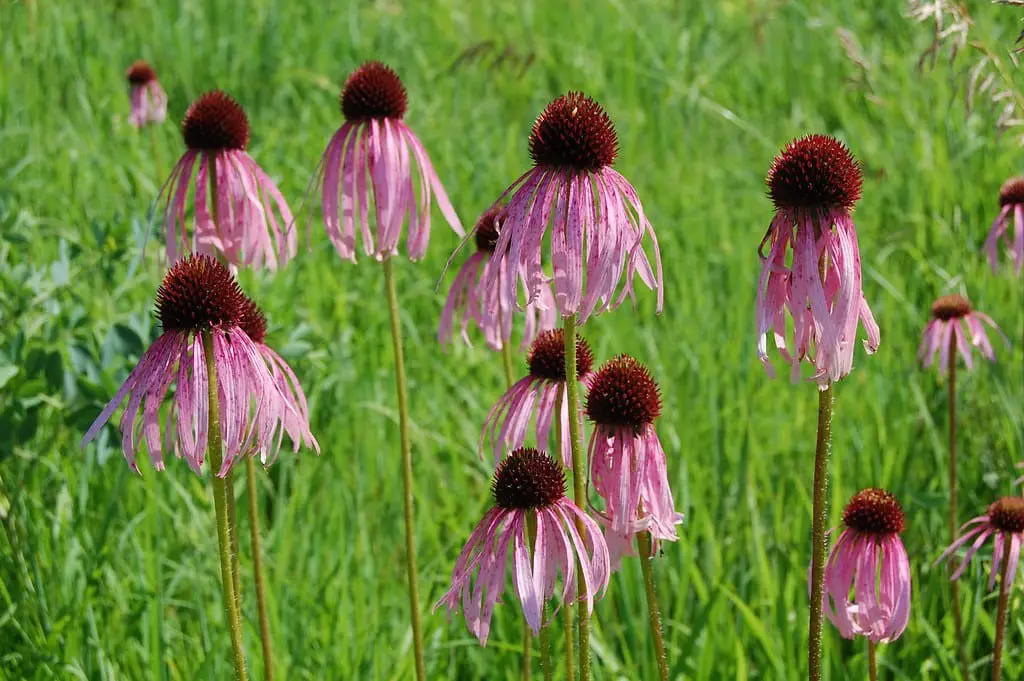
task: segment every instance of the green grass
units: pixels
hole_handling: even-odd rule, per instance
[[[915,63],[931,31],[903,20],[901,3],[681,2],[369,2],[124,0],[104,3],[4,2],[0,13],[0,379],[0,679],[226,679],[231,675],[209,484],[175,460],[164,474],[135,476],[124,466],[112,426],[95,446],[78,448],[84,431],[158,330],[150,312],[160,275],[159,237],[140,259],[150,205],[182,142],[173,123],[140,135],[128,127],[123,68],[140,56],[155,64],[178,121],[191,98],[217,85],[237,96],[251,116],[253,154],[297,209],[320,153],[339,123],[337,82],[360,61],[378,57],[398,69],[410,93],[408,121],[422,139],[465,222],[469,222],[527,166],[526,138],[533,118],[550,98],[570,88],[583,89],[607,106],[621,133],[618,169],[635,184],[662,242],[666,276],[666,312],[655,317],[653,295],[589,322],[585,331],[600,359],[627,351],[647,362],[663,388],[665,407],[658,426],[685,526],[655,565],[673,674],[686,679],[797,679],[805,676],[811,473],[816,405],[815,388],[766,379],[756,360],[752,333],[758,244],[772,214],[762,181],[776,149],[798,134],[826,131],[844,138],[868,170],[857,214],[867,295],[882,329],[882,348],[838,386],[830,516],[862,486],[887,486],[903,500],[910,524],[904,538],[914,566],[913,618],[903,638],[880,651],[887,679],[957,679],[945,570],[930,567],[945,543],[945,385],[914,363],[918,340],[932,298],[960,286],[1015,339],[1022,338],[1022,282],[1005,268],[994,277],[980,252],[1002,180],[1022,169],[1013,139],[997,138],[985,107],[968,116],[963,103],[964,58],[919,74]],[[382,271],[370,260],[342,264],[313,218],[309,248],[277,275],[244,273],[243,283],[269,313],[269,341],[294,365],[311,400],[322,455],[284,453],[272,470],[279,480],[276,514],[264,540],[280,679],[410,679],[412,662],[404,579],[396,417]],[[462,543],[488,503],[489,468],[474,453],[480,425],[504,383],[499,360],[482,346],[441,351],[433,340],[444,294],[433,287],[457,239],[437,216],[426,261],[397,263],[412,401],[419,561],[425,612],[441,594]],[[1024,362],[1019,342],[960,380],[962,519],[1008,491],[1024,446]],[[595,680],[656,678],[638,565],[619,572],[597,610],[593,641]],[[424,613],[431,679],[517,679],[521,630],[511,590],[497,613],[489,647],[480,649],[461,621]],[[979,678],[988,674],[995,606],[980,562],[964,578],[971,654]],[[864,642],[845,642],[826,624],[826,669],[829,679],[866,678]],[[1017,37],[1013,11],[982,8],[977,29],[1006,46]],[[1004,679],[1024,676],[1024,617],[1011,616]],[[252,582],[243,574],[249,668],[261,679]],[[865,72],[845,57],[836,30],[856,35],[868,66]],[[485,40],[495,47],[450,69],[460,53]],[[1024,594],[1018,586],[1011,602],[1019,614]],[[517,57],[495,63],[507,46]]]

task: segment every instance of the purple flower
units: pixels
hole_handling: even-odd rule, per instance
[[[211,333],[219,396],[219,410],[224,452],[223,466],[216,474],[223,477],[237,457],[269,446],[268,438],[288,416],[288,410],[258,348],[239,326],[246,298],[227,268],[208,255],[191,255],[172,265],[157,293],[156,308],[164,333],[148,348],[121,387],[86,433],[82,446],[93,440],[127,396],[128,403],[119,422],[125,458],[132,470],[139,472],[134,459],[141,439],[145,439],[151,462],[157,470],[163,470],[163,450],[173,450],[176,455],[185,458],[197,475],[201,470],[207,448],[209,412],[209,385],[202,333]],[[173,384],[175,388],[163,427],[159,415],[165,396]]]
[[[608,550],[597,524],[565,497],[565,481],[563,467],[545,454],[534,449],[519,449],[509,455],[496,470],[492,490],[496,506],[487,511],[474,530],[456,562],[450,588],[435,606],[435,610],[444,605],[450,616],[457,612],[461,603],[468,628],[484,646],[487,641],[493,612],[505,589],[508,554],[512,551],[513,581],[526,620],[535,635],[543,624],[543,605],[555,596],[557,577],[561,574],[562,587],[560,601],[570,604],[578,599],[576,581],[581,578],[585,586],[583,594],[588,612],[592,612],[594,600],[603,596],[609,581],[609,561]]]
[[[183,138],[188,149],[175,166],[161,193],[166,196],[163,209],[169,261],[174,262],[183,253],[195,251],[221,257],[233,266],[265,267],[271,270],[284,265],[296,252],[296,239],[291,212],[277,187],[245,150],[249,140],[249,124],[245,112],[237,102],[224,92],[216,90],[200,96],[188,108],[182,126]],[[186,216],[190,205],[190,192],[194,203],[194,224],[191,239],[188,233]]]
[[[791,365],[793,382],[799,379],[801,362],[806,359],[815,369],[813,377],[821,389],[849,374],[853,367],[854,343],[859,319],[868,333],[865,345],[870,355],[880,343],[879,329],[863,296],[860,257],[856,231],[850,212],[861,195],[862,180],[860,167],[847,148],[830,136],[810,135],[792,142],[774,159],[767,181],[776,213],[759,247],[762,264],[756,304],[758,355],[771,377],[775,375],[768,358],[767,338],[770,331],[781,356]],[[787,334],[787,313],[792,319],[792,341]],[[764,245],[769,244],[769,255],[764,255]]]
[[[464,231],[422,144],[403,120],[407,105],[407,93],[395,72],[380,62],[367,62],[350,74],[341,93],[341,109],[345,122],[329,142],[317,169],[316,181],[322,188],[322,213],[327,232],[340,257],[355,262],[357,225],[361,234],[365,253],[381,261],[397,252],[402,226],[408,220],[407,251],[410,259],[419,260],[425,255],[429,237],[431,196],[435,195],[439,209],[453,230],[461,236]],[[376,239],[370,227],[369,212],[371,203],[375,212]],[[418,167],[418,183],[414,181],[413,165]]]
[[[477,249],[466,261],[458,272],[447,297],[439,325],[438,340],[443,345],[450,344],[457,324],[461,325],[461,336],[467,345],[472,345],[466,329],[471,322],[483,333],[486,343],[492,350],[499,351],[511,338],[515,308],[500,298],[500,286],[486,288],[483,273],[491,258],[499,234],[500,206],[494,205],[481,217],[474,230]],[[526,307],[521,349],[528,347],[538,332],[554,328],[558,321],[550,285],[545,283],[537,300]],[[508,262],[501,262],[501,282],[509,276]]]
[[[684,516],[677,512],[668,478],[666,456],[652,423],[660,415],[661,401],[658,386],[644,366],[629,355],[620,355],[606,363],[587,379],[586,415],[595,425],[589,445],[590,476],[596,491],[605,503],[607,538],[613,566],[617,569],[624,555],[635,555],[632,539],[637,532],[646,531],[651,534],[653,550],[657,550],[657,541],[677,541],[676,525],[683,522]]]
[[[661,260],[655,233],[634,189],[626,179],[611,167],[619,149],[613,122],[595,100],[573,91],[551,102],[535,122],[528,147],[535,166],[514,182],[497,203],[507,200],[506,217],[487,272],[486,288],[498,287],[504,305],[517,305],[519,283],[525,288],[528,304],[538,299],[549,280],[542,266],[542,241],[550,226],[550,249],[557,309],[564,316],[578,314],[581,325],[591,314],[619,304],[633,293],[633,278],[637,274],[647,286],[658,290],[658,312],[662,309],[663,295]],[[655,259],[656,275],[641,244],[646,234],[651,238]],[[503,276],[502,262],[517,275]]]
[[[958,293],[939,297],[932,305],[932,317],[924,330],[917,360],[922,361],[924,367],[930,366],[938,352],[940,374],[949,366],[949,353],[958,350],[969,370],[973,368],[972,346],[977,347],[983,356],[990,361],[995,361],[994,351],[985,331],[982,322],[999,331],[998,327],[990,317],[973,309],[969,301]]]
[[[1008,551],[1009,566],[1006,571],[1011,581],[1010,587],[1016,575],[1024,533],[1024,497],[1003,497],[989,506],[987,514],[973,518],[961,527],[961,536],[944,551],[937,562],[944,560],[962,547],[973,541],[951,578],[955,580],[961,576],[972,558],[989,537],[993,537],[994,548],[989,583],[989,590],[993,589],[1006,551]]]
[[[163,122],[166,118],[167,96],[158,81],[154,69],[146,62],[141,60],[135,62],[127,69],[126,76],[130,86],[130,94],[131,112],[129,120],[134,127],[141,127],[149,123],[158,124]]]
[[[993,272],[997,271],[998,259],[998,245],[1001,240],[1006,248],[1011,261],[1014,265],[1015,271],[1019,274],[1024,266],[1024,177],[1017,177],[1009,180],[1001,186],[999,199],[1000,211],[992,226],[984,245],[984,249],[986,253]],[[1011,215],[1013,229],[1011,238]]]
[[[503,449],[513,450],[522,446],[536,407],[536,443],[541,447],[547,447],[556,410],[558,414],[561,436],[560,448],[566,468],[572,468],[568,402],[563,396],[566,380],[564,332],[561,328],[540,333],[532,344],[527,359],[530,374],[513,384],[488,413],[479,445],[481,453],[487,440],[492,443],[495,465],[501,460]],[[586,380],[593,364],[593,356],[586,340],[577,335],[577,375],[580,380]]]
[[[852,497],[843,514],[844,529],[832,549],[825,570],[825,591],[823,597],[823,610],[844,638],[853,638],[857,635],[865,636],[875,643],[887,643],[898,639],[908,624],[911,601],[911,580],[908,556],[899,535],[904,530],[905,520],[901,506],[895,496],[883,489],[869,488],[859,492]]]

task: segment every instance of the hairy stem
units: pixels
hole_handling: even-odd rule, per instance
[[[1008,600],[1011,580],[1009,572],[1010,558],[1010,537],[1009,533],[1004,533],[1004,552],[1000,575],[1000,590],[997,611],[995,638],[993,653],[993,664],[992,677],[993,681],[1000,681],[1001,673],[1001,664],[1006,624]]]
[[[809,674],[810,681],[822,681],[822,628],[823,612],[824,568],[826,553],[827,499],[827,476],[831,445],[833,390],[831,383],[827,388],[819,392],[819,404],[813,486],[811,590],[810,596],[809,639],[808,652]]]
[[[655,649],[655,655],[661,681],[669,681],[669,672],[666,651],[663,636],[660,607],[657,598],[655,587],[652,562],[653,556],[652,538],[649,532],[638,532],[637,538],[638,553],[642,571],[648,610],[649,625]]]
[[[877,645],[869,639],[868,642],[868,653],[869,675],[869,681],[877,681],[878,677],[877,668]]]
[[[267,604],[265,581],[263,574],[259,525],[258,492],[255,463],[252,456],[246,456],[246,465],[248,513],[250,529],[254,578],[256,589],[259,627],[264,665],[264,681],[273,681],[273,655]]]
[[[957,539],[958,511],[958,492],[956,446],[956,380],[957,358],[955,343],[955,336],[951,336],[950,342],[948,368],[949,436],[949,513],[948,522],[949,540],[951,544]],[[952,580],[952,605],[957,649],[963,681],[970,681],[970,671],[965,642],[960,598],[959,581]]]

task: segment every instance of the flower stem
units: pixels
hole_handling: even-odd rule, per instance
[[[809,638],[808,650],[809,676],[810,681],[822,681],[822,636],[824,573],[826,546],[827,500],[827,480],[828,464],[831,448],[833,389],[831,384],[819,393],[819,404],[813,486],[811,590],[810,597]]]
[[[564,615],[564,627],[566,670],[566,679],[570,680],[574,679],[574,673],[573,616],[571,603],[563,603],[562,608]],[[565,391],[564,386],[559,386],[554,411],[555,417],[553,418],[555,443],[561,451],[563,442],[561,422],[562,405]],[[565,453],[560,451],[561,460],[565,461]]]
[[[996,628],[993,655],[993,668],[992,677],[993,681],[1000,681],[1001,671],[1001,663],[1007,615],[1007,609],[1011,578],[1009,573],[1010,557],[1010,534],[1004,534],[1004,554],[1000,574],[1000,590],[997,611]]]
[[[248,513],[250,529],[254,578],[256,589],[259,627],[264,665],[264,681],[273,681],[273,656],[269,621],[267,608],[266,589],[262,566],[261,545],[259,526],[258,503],[258,491],[255,465],[252,456],[246,456],[246,465]]]
[[[877,645],[869,639],[868,642],[868,653],[869,675],[869,681],[877,681],[878,677],[877,668]]]
[[[213,340],[211,332],[203,331],[202,336],[209,389],[208,449],[207,454],[212,474],[222,584],[225,609],[230,631],[236,681],[247,681],[247,676],[243,646],[241,619],[237,604],[232,571],[231,540],[227,509],[225,480],[217,476],[223,462],[219,407],[219,396],[216,366],[214,361]]]
[[[641,565],[648,608],[648,619],[655,650],[655,655],[661,681],[669,681],[669,672],[663,635],[660,608],[656,595],[652,564],[653,554],[652,538],[649,532],[644,531],[637,533],[638,554]]]
[[[563,328],[565,347],[566,385],[566,397],[568,406],[574,494],[575,504],[581,509],[586,509],[586,471],[583,459],[582,440],[579,417],[580,409],[579,383],[577,377],[576,332],[576,315],[563,316]],[[590,674],[589,629],[589,614],[587,608],[580,606],[578,610],[579,681],[589,681]],[[581,577],[577,582],[578,601],[585,604],[586,584]],[[582,535],[585,529],[581,520],[577,519],[577,529]]]
[[[419,600],[414,529],[413,490],[413,478],[409,430],[406,382],[398,303],[391,258],[387,257],[382,262],[384,273],[386,295],[390,314],[390,327],[393,343],[396,385],[399,414],[399,431],[402,474],[407,576],[416,675],[417,681],[425,681],[426,677],[419,607]]]
[[[232,581],[234,590],[235,606],[239,613],[241,613],[241,577],[239,555],[238,521],[237,515],[233,469],[229,468],[224,477],[225,495],[231,551],[231,559]]]
[[[956,448],[956,380],[957,358],[955,334],[950,340],[948,368],[949,436],[949,516],[948,520],[949,542],[953,543],[957,537],[958,511],[958,494]],[[957,648],[963,681],[970,681],[970,671],[964,637],[959,585],[958,581],[952,580],[952,602]]]

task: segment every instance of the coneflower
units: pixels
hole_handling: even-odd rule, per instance
[[[1004,245],[1018,275],[1024,266],[1024,177],[1015,177],[1005,182],[1000,189],[999,198],[1000,210],[983,245],[993,272],[997,271],[998,263],[998,247],[1000,243]]]
[[[133,63],[126,71],[126,76],[130,89],[130,100],[131,110],[129,121],[135,127],[142,127],[148,124],[160,124],[166,119],[167,96],[159,83],[154,69],[145,61],[140,60]]]

